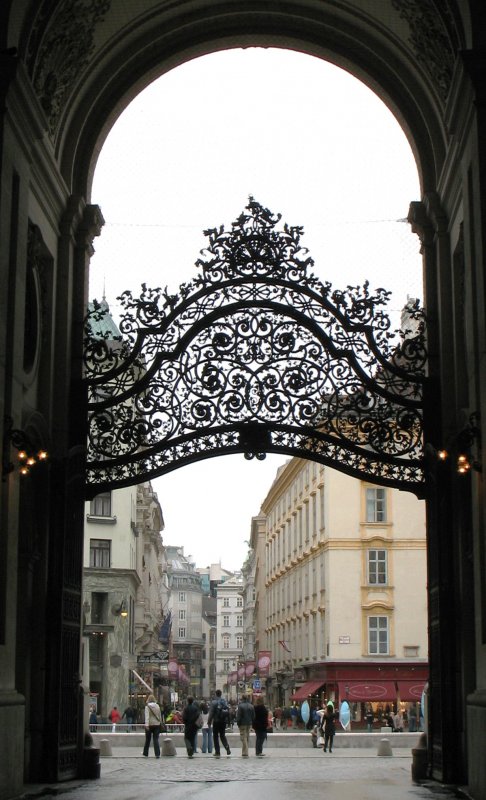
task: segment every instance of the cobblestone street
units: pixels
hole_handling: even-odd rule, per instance
[[[232,750],[232,755],[216,759],[211,755],[198,753],[188,760],[184,750],[178,748],[176,757],[156,759],[151,755],[147,760],[133,748],[116,748],[112,757],[102,758],[101,779],[92,781],[80,781],[57,785],[50,793],[47,787],[26,787],[25,797],[40,796],[51,798],[64,794],[73,800],[135,800],[136,798],[174,800],[208,796],[213,800],[227,800],[229,792],[232,800],[294,800],[302,796],[307,800],[427,800],[451,800],[459,795],[452,789],[429,782],[419,785],[411,781],[411,756],[409,751],[397,752],[391,757],[378,757],[374,750],[362,750],[338,749],[331,754],[325,754],[320,750],[291,748],[287,749],[269,749],[264,758],[257,758],[252,755],[244,760],[239,749]]]

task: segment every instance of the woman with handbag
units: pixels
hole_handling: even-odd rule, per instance
[[[144,721],[145,727],[145,742],[143,752],[143,757],[148,757],[151,739],[153,738],[153,742],[154,754],[156,758],[160,758],[160,750],[159,739],[162,723],[162,715],[161,710],[153,694],[149,694],[146,701],[145,708],[145,717]]]

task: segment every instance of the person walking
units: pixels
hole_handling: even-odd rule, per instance
[[[153,739],[153,744],[154,754],[156,758],[160,758],[160,751],[159,738],[161,730],[162,720],[162,715],[161,710],[153,694],[149,694],[146,700],[144,718],[145,732],[145,742],[143,752],[143,757],[148,757],[151,739]]]
[[[249,735],[255,719],[255,710],[252,704],[248,700],[247,695],[243,695],[237,709],[236,720],[239,729],[240,737],[242,744],[242,757],[249,757],[248,747],[249,749]]]
[[[329,752],[332,753],[333,740],[335,735],[335,727],[336,713],[333,704],[329,702],[322,720],[322,727],[324,735],[324,743],[323,752],[327,752],[329,746]]]
[[[215,697],[212,701],[209,710],[208,721],[208,725],[212,727],[213,739],[215,752],[213,757],[220,758],[220,740],[228,756],[231,756],[231,751],[226,736],[226,729],[229,719],[229,708],[227,702],[222,696],[221,690],[217,689],[215,693]]]
[[[201,749],[202,753],[212,753],[213,740],[211,727],[209,724],[209,708],[204,701],[200,706],[203,719],[202,732],[202,745]]]
[[[128,706],[123,713],[121,719],[125,718],[127,723],[127,732],[131,732],[133,723],[136,716],[136,711],[130,706]]]
[[[199,729],[196,722],[201,712],[199,706],[195,701],[193,697],[189,696],[187,699],[187,703],[183,711],[182,718],[184,725],[184,739],[188,757],[191,758],[196,750],[196,746],[197,734]]]
[[[114,733],[116,730],[116,724],[120,722],[121,718],[120,712],[118,711],[117,706],[114,706],[110,712],[108,717],[110,721],[112,724],[112,732]]]
[[[267,738],[268,716],[268,711],[264,704],[263,696],[258,696],[254,710],[254,717],[253,728],[256,734],[255,753],[256,757],[263,757],[263,744]]]

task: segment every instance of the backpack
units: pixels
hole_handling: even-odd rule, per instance
[[[215,706],[213,718],[215,722],[227,722],[229,718],[229,710],[225,700],[220,698]]]

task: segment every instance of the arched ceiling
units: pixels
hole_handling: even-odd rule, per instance
[[[395,114],[408,136],[416,155],[424,192],[435,187],[446,149],[447,135],[443,121],[456,55],[466,45],[461,17],[455,0],[287,0],[171,0],[124,2],[120,0],[38,0],[29,4],[16,0],[11,6],[7,45],[18,48],[46,116],[46,126],[67,184],[74,194],[88,194],[96,157],[111,126],[129,101],[152,80],[186,60],[218,50],[250,45],[286,47],[322,57],[350,71],[373,89]]]

